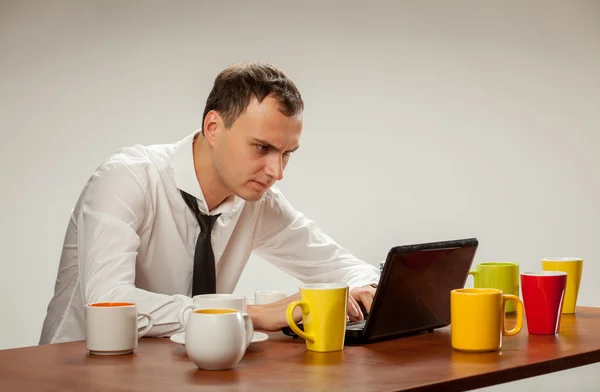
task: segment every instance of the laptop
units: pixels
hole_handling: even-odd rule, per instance
[[[410,335],[445,327],[450,324],[450,291],[464,286],[478,246],[478,239],[472,238],[459,240],[425,243],[394,247],[388,253],[370,312],[362,322],[347,322],[345,343],[350,344],[358,344]],[[288,336],[298,337],[287,327],[282,330]]]

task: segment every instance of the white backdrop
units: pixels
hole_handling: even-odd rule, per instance
[[[280,67],[298,84],[306,103],[301,149],[293,156],[280,187],[295,206],[317,222],[331,236],[360,258],[377,265],[393,245],[476,236],[481,240],[476,261],[514,261],[524,270],[539,269],[542,256],[579,256],[585,259],[579,305],[600,306],[598,230],[600,190],[600,1],[481,2],[477,1],[322,2],[161,1],[0,1],[0,57],[1,201],[0,349],[37,344],[48,301],[52,295],[62,242],[70,211],[88,177],[103,160],[122,146],[174,142],[200,127],[204,102],[217,72],[234,63],[244,61],[268,61]],[[599,365],[595,365],[491,388],[495,390],[536,387],[597,390]],[[235,291],[249,295],[258,288],[297,291],[298,282],[257,258],[252,258]]]

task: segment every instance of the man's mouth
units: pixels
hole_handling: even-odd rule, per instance
[[[257,184],[263,188],[265,188],[265,189],[269,187],[270,185],[271,184],[255,180],[252,180],[253,182]]]

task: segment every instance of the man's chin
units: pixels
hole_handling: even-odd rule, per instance
[[[266,192],[266,188],[264,191],[260,192],[253,191],[255,192],[246,191],[236,192],[236,196],[237,196],[246,201],[252,202],[260,200]]]

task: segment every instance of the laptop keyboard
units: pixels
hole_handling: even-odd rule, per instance
[[[346,330],[360,330],[364,329],[366,322],[366,320],[360,320],[362,321],[351,322],[347,322],[346,325]]]

